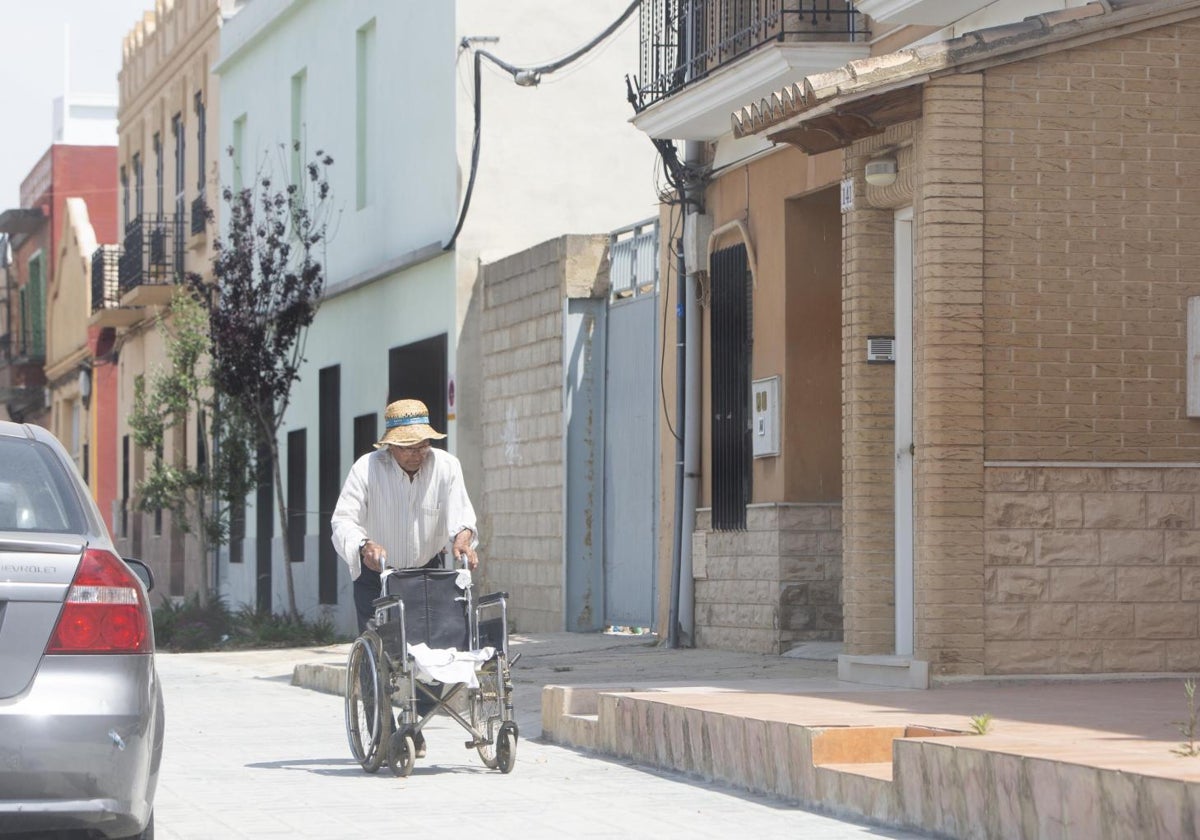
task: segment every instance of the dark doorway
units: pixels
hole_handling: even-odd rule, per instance
[[[288,552],[292,563],[303,562],[305,558],[305,541],[307,529],[307,443],[306,430],[302,429],[288,432],[287,441],[287,503],[288,507],[286,540],[288,540]]]
[[[273,464],[272,454],[268,446],[260,444],[257,455],[257,485],[255,505],[256,522],[256,607],[261,612],[268,613],[272,611],[272,544],[275,527],[275,514]]]
[[[376,413],[370,413],[355,417],[353,423],[353,460],[356,461],[364,455],[374,451],[374,445],[379,439],[380,435]]]
[[[343,479],[340,457],[341,436],[340,377],[340,365],[335,365],[319,370],[318,449],[318,520],[318,580],[319,600],[321,604],[337,604],[337,587],[339,559],[332,543],[331,516],[338,500]]]
[[[447,364],[447,335],[443,333],[438,336],[389,349],[389,403],[398,399],[419,399],[429,408],[431,426],[439,432],[445,432],[447,424],[446,392],[448,375]],[[446,449],[446,440],[432,442],[441,448]]]

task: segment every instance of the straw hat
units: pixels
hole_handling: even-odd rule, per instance
[[[378,449],[388,445],[407,446],[415,445],[429,439],[444,439],[446,435],[435,431],[429,424],[429,413],[425,404],[419,400],[405,399],[393,402],[387,406],[385,413],[385,435],[374,445]]]

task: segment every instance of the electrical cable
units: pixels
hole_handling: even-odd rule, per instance
[[[672,425],[668,409],[664,378],[665,368],[666,341],[662,341],[660,351],[660,364],[659,379],[663,418],[670,433],[677,442],[682,438]],[[670,281],[674,260],[668,258],[663,297],[662,335],[666,336],[667,319],[670,306]],[[682,220],[682,214],[677,215],[677,205],[673,205],[670,212],[672,217],[671,230],[667,242],[676,242],[676,233]],[[683,278],[677,276],[677,282],[683,282]],[[680,340],[677,333],[676,344]],[[680,372],[676,371],[676,377]],[[678,323],[676,329],[678,334]]]
[[[642,0],[633,0],[620,16],[593,39],[568,55],[548,63],[532,67],[520,67],[511,64],[484,50],[475,50],[473,75],[474,91],[473,116],[474,122],[470,172],[457,223],[452,235],[443,247],[444,251],[452,250],[463,227],[470,204],[478,169],[480,151],[482,107],[481,102],[481,62],[484,57],[513,76],[513,81],[519,86],[532,87],[539,84],[542,75],[552,73],[582,57],[616,31],[640,6]],[[459,46],[464,49],[471,49],[471,38],[464,38]]]

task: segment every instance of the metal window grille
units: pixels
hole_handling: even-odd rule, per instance
[[[752,431],[750,404],[752,341],[752,287],[746,250],[743,244],[714,252],[710,262],[711,305],[710,309],[712,392],[712,521],[714,530],[744,530],[746,526],[746,508],[751,499]]]
[[[610,236],[610,299],[615,300],[655,293],[658,287],[658,219],[651,219],[613,232]]]
[[[91,272],[91,307],[93,312],[120,307],[119,268],[121,252],[119,246],[101,245],[92,253]]]

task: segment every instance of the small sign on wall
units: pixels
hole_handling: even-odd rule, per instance
[[[854,203],[854,178],[846,178],[841,181],[840,190],[840,209],[843,214],[853,209]]]

